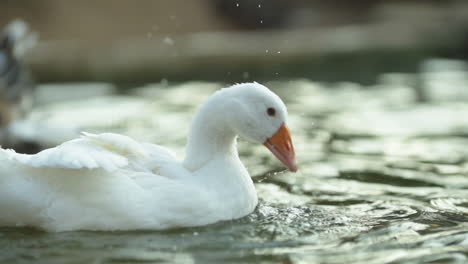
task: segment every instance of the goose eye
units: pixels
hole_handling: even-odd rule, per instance
[[[276,112],[276,110],[274,108],[270,107],[268,108],[267,109],[267,114],[270,116],[275,116]]]

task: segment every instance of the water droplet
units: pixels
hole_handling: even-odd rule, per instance
[[[261,4],[260,5],[259,3],[258,8],[261,8]]]
[[[165,37],[163,41],[165,43],[163,44],[171,45],[171,46],[175,44],[174,40],[173,39],[169,37]]]
[[[236,3],[236,7],[239,7],[239,3]]]
[[[270,51],[268,49],[264,51],[267,53]]]
[[[263,24],[263,20],[260,20],[260,23]]]
[[[279,54],[282,52],[280,51],[276,52]]]

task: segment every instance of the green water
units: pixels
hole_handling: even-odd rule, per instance
[[[254,213],[242,219],[201,227],[158,232],[152,231],[124,232],[76,232],[50,233],[24,228],[0,228],[0,263],[464,263],[468,262],[468,124],[468,72],[462,67],[448,71],[430,69],[418,75],[385,74],[376,85],[365,87],[352,83],[315,83],[309,80],[294,80],[268,83],[284,99],[289,108],[290,116],[289,122],[300,168],[297,174],[282,171],[281,166],[263,146],[253,146],[241,140],[239,146],[242,159],[253,176],[261,202]],[[59,112],[53,116],[51,112],[72,108],[65,116],[75,118],[75,122],[88,131],[111,131],[125,133],[141,140],[147,140],[169,146],[182,155],[189,121],[194,109],[220,84],[208,83],[185,83],[180,85],[157,84],[135,89],[118,98],[83,100],[67,106],[45,106],[37,115],[49,113],[51,119],[61,120]],[[95,122],[83,114],[91,107],[105,107],[110,112],[106,118],[96,113],[101,122]],[[424,101],[419,95],[424,91]]]

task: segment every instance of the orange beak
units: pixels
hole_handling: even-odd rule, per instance
[[[297,171],[297,166],[296,162],[294,149],[289,131],[286,125],[283,123],[276,133],[265,141],[264,144],[290,171],[295,172]]]

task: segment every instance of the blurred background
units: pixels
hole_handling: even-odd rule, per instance
[[[259,81],[264,83],[302,79],[332,87],[341,82],[351,82],[355,85],[374,85],[385,79],[413,89],[417,103],[427,101],[430,96],[424,90],[424,82],[419,75],[400,75],[387,78],[389,73],[416,74],[426,71],[466,71],[464,60],[468,59],[468,2],[463,0],[440,1],[400,0],[311,1],[301,0],[182,0],[164,1],[144,0],[132,2],[122,0],[82,1],[42,0],[3,0],[0,6],[0,26],[3,30],[0,45],[0,140],[3,146],[11,146],[30,153],[38,150],[30,146],[20,147],[16,142],[41,142],[42,147],[53,146],[78,135],[82,129],[96,130],[96,123],[102,124],[102,130],[108,130],[112,127],[104,121],[116,119],[107,115],[80,122],[75,117],[90,116],[81,112],[73,114],[50,106],[51,110],[42,110],[45,106],[83,99],[82,108],[87,109],[88,99],[98,96],[123,95],[135,95],[129,88],[156,85],[168,87],[188,81],[216,82],[219,87],[233,82]],[[187,85],[180,100],[188,100],[196,90]],[[99,102],[96,113],[109,109],[108,103]],[[49,122],[58,113],[66,113],[59,122]]]
[[[32,30],[40,34],[40,40],[25,60],[38,82],[76,81],[151,82],[163,79],[174,80],[190,80],[197,79],[231,81],[305,77],[321,80],[353,80],[372,83],[379,72],[394,71],[416,71],[421,60],[428,57],[468,58],[468,2],[463,0],[438,1],[434,0],[332,0],[328,1],[308,0],[175,0],[171,1],[145,0],[134,2],[119,0],[88,1],[34,0],[3,0],[0,9],[0,26],[19,17],[29,24]]]

